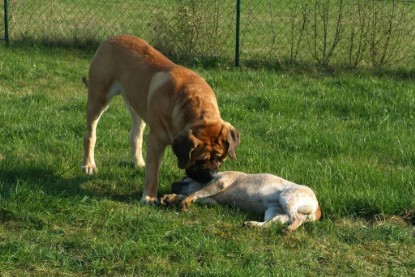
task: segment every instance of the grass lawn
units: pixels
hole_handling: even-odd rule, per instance
[[[263,230],[240,227],[243,220],[260,220],[262,215],[240,211],[227,207],[212,207],[193,205],[190,213],[180,213],[177,208],[146,207],[140,204],[144,172],[132,167],[128,147],[129,115],[119,97],[115,99],[99,123],[96,156],[99,173],[92,176],[83,175],[80,168],[82,159],[82,138],[85,131],[85,115],[86,93],[81,82],[93,53],[74,50],[0,46],[0,276],[38,275],[43,276],[57,275],[212,276],[322,276],[333,275],[378,276],[383,275],[402,276],[415,275],[415,146],[414,142],[415,92],[415,79],[397,75],[339,72],[326,73],[310,70],[271,71],[228,68],[224,66],[212,69],[194,68],[209,82],[216,92],[223,118],[238,128],[241,134],[241,144],[237,151],[237,161],[226,161],[222,169],[250,172],[269,172],[314,188],[325,215],[321,222],[306,224],[291,236],[283,236],[279,224]],[[169,147],[164,157],[161,172],[159,194],[167,193],[172,182],[182,177],[184,173],[176,167],[177,161]]]

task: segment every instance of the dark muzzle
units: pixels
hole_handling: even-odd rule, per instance
[[[205,184],[211,181],[214,177],[218,170],[210,169],[197,169],[199,170],[186,169],[186,175],[197,182],[202,183],[200,184]]]
[[[219,167],[220,163],[215,163],[211,161],[207,160],[200,160],[202,161],[197,161],[194,165],[189,168],[186,169],[186,175],[197,182],[204,184],[205,184],[211,181],[217,173],[219,171]]]

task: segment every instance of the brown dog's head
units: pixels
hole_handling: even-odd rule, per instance
[[[238,131],[231,125],[225,122],[218,124],[213,124],[183,131],[172,141],[172,149],[178,159],[178,165],[180,169],[185,169],[188,176],[198,182],[205,183],[210,181],[218,171],[221,164],[229,154],[230,159],[236,159],[235,150],[240,141],[240,136]]]

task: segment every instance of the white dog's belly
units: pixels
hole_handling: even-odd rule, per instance
[[[252,174],[250,175],[244,174],[237,178],[224,190],[220,193],[211,197],[218,202],[234,206],[241,209],[259,212],[264,212],[271,208],[283,211],[285,207],[290,206],[302,214],[309,214],[315,211],[318,205],[314,193],[307,187],[293,183],[277,176],[269,174]],[[292,204],[287,204],[288,200]],[[224,173],[221,178],[224,178]]]
[[[217,202],[232,206],[243,210],[259,212],[262,213],[266,211],[268,207],[266,205],[265,206],[263,201],[256,199],[257,200],[242,198],[236,198],[238,197],[231,198],[227,197],[222,199],[221,198],[220,196],[215,196],[214,198]]]
[[[264,212],[270,207],[275,207],[279,209],[282,208],[278,200],[280,191],[277,186],[269,186],[265,185],[259,187],[254,185],[250,182],[239,182],[237,186],[231,186],[222,192],[218,194],[213,197],[217,202],[226,204],[234,206],[238,208],[246,210],[250,210],[258,212]]]

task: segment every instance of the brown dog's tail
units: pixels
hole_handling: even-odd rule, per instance
[[[87,77],[83,77],[82,80],[85,86],[88,87],[89,83],[89,81]]]
[[[321,208],[319,203],[318,206],[318,207],[316,211],[316,218],[317,222],[319,220],[321,220],[321,218],[323,215],[322,209]]]

